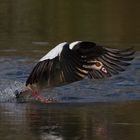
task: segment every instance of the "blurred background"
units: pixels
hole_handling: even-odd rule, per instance
[[[50,46],[55,45],[61,42],[66,41],[70,42],[77,40],[85,40],[94,41],[101,44],[106,45],[116,45],[116,47],[125,47],[134,46],[139,50],[140,38],[140,15],[139,17],[140,9],[140,1],[138,0],[130,1],[132,0],[99,0],[75,0],[77,1],[69,0],[39,0],[23,0],[25,1],[13,0],[10,1],[6,0],[1,0],[0,3],[0,49],[10,49],[18,51],[19,53],[23,53],[26,50],[34,50],[38,49],[40,50],[44,49],[47,50]],[[39,45],[45,45],[44,41],[48,43],[48,47],[42,47]],[[37,42],[42,42],[40,44]],[[28,54],[26,52],[24,55]],[[22,50],[22,52],[19,51]]]

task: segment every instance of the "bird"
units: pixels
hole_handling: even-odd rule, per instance
[[[123,49],[116,49],[102,46],[90,41],[75,41],[70,43],[66,42],[60,43],[39,60],[39,61],[34,67],[26,81],[26,90],[30,90],[31,91],[31,95],[37,99],[43,102],[47,102],[49,101],[39,94],[42,89],[45,88],[56,87],[66,85],[75,82],[79,81],[87,77],[87,78],[92,79],[101,79],[113,76],[118,74],[121,72],[125,71],[127,66],[131,64],[130,61],[134,59],[134,54],[135,52],[131,46],[131,48]]]

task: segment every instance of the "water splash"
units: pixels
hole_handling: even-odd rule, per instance
[[[22,91],[24,87],[24,83],[17,81],[2,80],[0,82],[0,102],[16,102],[16,95],[18,92],[19,94],[21,90]]]

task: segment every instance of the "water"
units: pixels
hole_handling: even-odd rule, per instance
[[[87,79],[64,86],[51,89],[45,89],[42,93],[42,95],[47,97],[48,98],[53,98],[57,100],[59,102],[90,102],[107,101],[138,100],[140,99],[140,76],[139,78],[140,72],[140,62],[139,64],[140,58],[140,52],[135,53],[135,59],[133,60],[131,65],[127,68],[127,70],[119,75],[115,76],[111,78],[99,80],[91,80]],[[21,58],[17,57],[5,58],[2,55],[2,59],[0,56],[1,70],[2,72],[0,82],[0,102],[15,102],[15,90],[20,91],[23,89],[26,79],[28,76],[34,63],[36,63],[36,60],[24,59],[24,56],[20,57]],[[29,63],[28,65],[29,61],[31,61],[30,64]]]
[[[19,1],[17,0],[13,1],[1,0],[0,3],[0,140],[9,140],[13,139],[18,140],[23,140],[27,139],[34,140],[114,140],[122,139],[125,140],[139,140],[140,122],[140,54],[139,50],[140,42],[140,36],[139,1],[135,2],[135,3],[129,0],[100,1],[92,0],[78,0],[74,2],[70,0],[59,0],[61,1],[45,0],[36,1],[30,0]],[[94,41],[103,45],[119,48],[126,48],[132,46],[134,46],[137,51],[135,55],[135,58],[125,72],[111,78],[103,80],[90,80],[86,79],[69,85],[52,89],[47,89],[43,91],[42,95],[46,97],[52,97],[58,101],[58,103],[50,104],[43,104],[31,99],[23,103],[19,103],[15,98],[15,90],[20,91],[23,87],[25,81],[33,67],[44,54],[55,45],[64,41],[74,41],[76,40],[87,40]]]
[[[73,104],[53,104],[49,105],[39,104],[1,104],[1,113],[0,118],[1,122],[0,129],[1,139],[11,139],[22,140],[26,139],[45,140],[50,140],[78,139],[103,139],[103,140],[124,138],[124,140],[130,140],[133,138],[138,140],[139,138],[140,121],[139,120],[140,116],[139,109],[139,102],[118,102],[116,103],[107,103]]]

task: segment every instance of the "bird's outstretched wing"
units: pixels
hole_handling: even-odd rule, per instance
[[[60,44],[56,47],[40,60],[38,64],[36,65],[28,78],[26,82],[26,85],[38,84],[41,85],[48,87],[58,86],[74,82],[82,79],[87,76],[91,78],[97,79],[111,76],[114,74],[118,74],[119,72],[124,71],[126,66],[130,64],[126,61],[129,61],[133,59],[134,50],[130,49],[122,50],[107,48],[100,46],[99,46],[92,42],[84,42],[78,41],[70,44],[66,43],[64,43]]]
[[[134,59],[133,54],[134,56],[135,51],[133,51],[133,48],[126,49],[122,50],[116,49],[107,48],[103,47],[102,49],[104,50],[102,55],[97,56],[95,59],[97,62],[98,65],[98,61],[102,67],[99,69],[93,69],[90,71],[89,72],[88,77],[90,78],[99,79],[107,77],[111,77],[112,75],[116,75],[120,73],[121,72],[125,71],[126,67],[130,65],[130,64],[129,60],[130,61]]]

